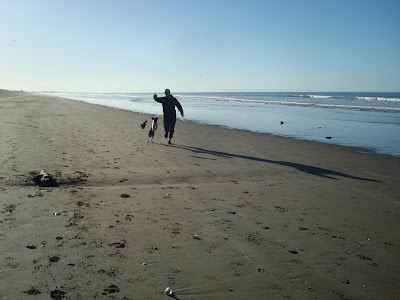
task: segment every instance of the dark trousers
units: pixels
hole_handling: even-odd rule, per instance
[[[169,138],[171,138],[173,137],[176,120],[176,117],[164,117],[164,128],[167,135],[169,134]]]

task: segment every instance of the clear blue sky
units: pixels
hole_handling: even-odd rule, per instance
[[[57,91],[108,92],[146,92],[161,91],[168,87],[174,92],[217,91],[400,91],[400,0],[292,0],[261,1],[249,0],[238,1],[232,0],[145,0],[118,1],[86,0],[0,0],[0,88],[35,91],[49,90]]]

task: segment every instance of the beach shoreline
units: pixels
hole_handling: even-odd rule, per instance
[[[185,121],[189,120],[199,124],[217,125],[222,127],[275,135],[285,137],[345,146],[362,148],[370,152],[400,157],[400,147],[399,114],[391,110],[399,110],[398,104],[400,95],[384,93],[338,93],[325,93],[325,96],[307,97],[301,93],[179,93],[175,95],[185,109]],[[152,94],[124,93],[50,93],[50,95],[83,101],[87,103],[97,104],[147,114],[162,116],[162,110],[160,105],[156,105],[152,99]]]
[[[56,295],[70,299],[159,299],[168,285],[179,299],[262,299],[266,298],[319,299],[396,299],[400,293],[400,236],[398,232],[400,186],[399,182],[400,158],[388,155],[359,153],[359,149],[294,139],[178,120],[172,146],[163,138],[162,119],[153,143],[146,143],[149,126],[142,130],[139,125],[150,116],[67,99],[21,92],[0,93],[2,145],[0,149],[0,194],[2,238],[1,248],[0,299],[31,299],[35,293],[44,298]],[[31,179],[44,168],[59,181],[59,187],[45,188],[36,186]]]

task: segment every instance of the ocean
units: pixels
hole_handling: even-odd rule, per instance
[[[219,126],[299,139],[359,148],[360,152],[384,154],[400,157],[400,93],[364,93],[350,92],[346,93],[300,92],[236,92],[232,93],[222,92],[220,93],[173,93],[183,106],[185,114],[184,119],[177,113],[178,118],[195,122],[201,124],[210,124]],[[162,116],[162,107],[152,99],[152,93],[74,93],[52,92],[47,94],[125,110],[158,116]],[[163,96],[163,92],[159,92],[158,96]]]

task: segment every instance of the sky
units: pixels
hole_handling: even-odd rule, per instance
[[[84,0],[0,0],[0,89],[36,91],[95,92],[145,92],[162,91],[168,87],[174,92],[294,91],[315,91],[400,92],[400,0],[275,0],[210,0],[139,0],[122,1]]]

